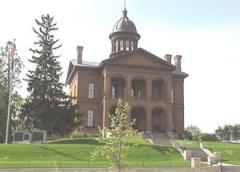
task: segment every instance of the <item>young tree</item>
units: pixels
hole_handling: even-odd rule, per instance
[[[128,107],[127,103],[123,103],[119,100],[114,114],[111,114],[110,119],[110,126],[111,127],[107,128],[100,129],[100,133],[102,133],[102,138],[100,138],[100,143],[104,144],[98,149],[94,152],[92,153],[92,157],[95,158],[99,156],[104,156],[109,160],[112,162],[112,166],[117,169],[118,172],[122,171],[123,165],[124,165],[123,161],[127,158],[125,154],[127,149],[134,144],[131,144],[134,142],[136,138],[141,138],[142,134],[137,131],[138,130],[133,129],[133,123],[129,121],[127,113],[128,113]],[[111,134],[108,136],[107,132]]]
[[[10,71],[12,74],[12,90],[11,113],[11,118],[12,118],[17,115],[18,111],[19,113],[19,108],[15,108],[21,106],[21,102],[19,101],[14,101],[17,99],[22,99],[22,98],[18,93],[18,88],[20,88],[21,80],[19,76],[24,66],[22,61],[20,57],[16,54],[16,44],[12,41],[8,41],[5,46],[0,48],[0,143],[5,138],[5,134],[7,118],[8,97],[9,95],[9,77]]]
[[[191,125],[187,127],[184,132],[186,138],[190,140],[201,140],[201,131],[197,126]]]
[[[58,60],[60,56],[56,55],[55,51],[61,47],[61,44],[59,44],[59,39],[56,39],[53,33],[58,30],[57,25],[54,21],[54,17],[52,17],[48,14],[41,16],[40,20],[35,20],[37,25],[37,29],[33,27],[33,30],[36,35],[38,40],[34,43],[37,48],[31,48],[30,50],[33,54],[31,59],[28,60],[35,66],[35,70],[29,70],[27,76],[28,86],[27,90],[30,92],[30,96],[28,98],[24,107],[24,111],[25,115],[29,114],[33,118],[34,126],[38,128],[46,130],[50,133],[61,133],[61,127],[64,127],[64,125],[73,125],[73,108],[70,104],[68,97],[63,90],[64,84],[60,82],[60,78],[62,74],[61,70],[62,68]],[[65,118],[71,119],[67,121],[62,120]]]

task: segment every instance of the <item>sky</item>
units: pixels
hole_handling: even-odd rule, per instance
[[[239,75],[240,57],[240,0],[234,0],[140,0],[127,0],[126,5],[128,12],[128,17],[135,23],[138,32],[141,36],[139,43],[139,47],[143,48],[152,53],[162,58],[165,54],[182,55],[182,70],[190,75],[185,80],[185,126],[194,125],[198,126],[203,132],[212,132],[220,125],[240,123],[240,79]],[[38,40],[36,36],[33,32],[32,27],[36,27],[35,20],[48,13],[54,16],[59,29],[55,34],[60,40],[63,46],[57,53],[61,55],[60,60],[63,70],[63,74],[62,81],[65,82],[68,66],[70,59],[76,58],[76,47],[79,45],[84,46],[83,55],[83,60],[99,62],[109,57],[111,46],[109,36],[116,21],[122,16],[122,12],[124,5],[124,0],[20,0],[0,0],[0,4],[1,8],[0,13],[0,46],[4,46],[7,41],[16,39],[18,53],[21,57],[25,65],[22,77],[24,78],[27,70],[34,67],[26,60],[32,57],[29,49],[34,47],[33,43]],[[27,97],[26,83],[22,83],[21,94]]]

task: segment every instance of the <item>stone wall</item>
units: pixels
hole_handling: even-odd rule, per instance
[[[139,168],[129,169],[123,170],[126,172],[220,172],[220,167],[208,167],[204,168],[195,168],[197,169],[189,168]],[[71,168],[73,169],[0,169],[0,172],[114,172],[110,169],[99,169],[89,168],[85,169],[81,168],[82,169],[77,169]],[[239,172],[237,171],[228,171],[231,172]]]
[[[240,166],[223,166],[222,168],[222,172],[240,172]]]

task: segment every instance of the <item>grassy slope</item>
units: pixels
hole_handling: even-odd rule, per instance
[[[206,142],[209,148],[212,152],[221,152],[221,154],[222,162],[227,163],[240,165],[240,144],[227,143],[215,142]],[[199,147],[199,142],[197,141],[191,141],[183,140],[185,141],[181,141],[181,144],[186,147]]]
[[[56,142],[51,142],[51,144],[47,144],[39,145],[36,144],[32,145],[18,145],[20,144],[4,145],[5,144],[0,145],[0,167],[6,164],[13,164],[7,166],[12,166],[25,167],[29,165],[32,166],[46,167],[48,166],[53,167],[55,161],[58,166],[73,167],[79,166],[80,167],[85,167],[89,166],[92,167],[97,166],[102,167],[109,166],[109,162],[103,157],[99,158],[92,162],[90,153],[100,146],[96,140],[92,139],[77,139],[75,140],[64,140]],[[181,155],[172,148],[170,147],[161,147],[154,145],[149,144],[147,141],[138,141],[138,145],[130,149],[127,153],[129,166],[141,167],[142,166],[169,166],[171,160],[171,165],[176,166],[185,166],[189,164],[182,159]]]
[[[240,165],[240,144],[223,143],[215,142],[207,142],[209,149],[213,152],[221,152],[221,154],[222,162],[227,163]]]
[[[185,147],[190,147],[195,148],[196,147],[200,147],[200,142],[198,141],[192,141],[186,140],[182,140],[180,141],[181,145],[183,145]]]

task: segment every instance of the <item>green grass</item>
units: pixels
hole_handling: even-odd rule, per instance
[[[92,162],[90,153],[92,152],[100,146],[102,146],[94,139],[65,139],[57,141],[52,141],[47,144],[36,144],[28,145],[12,144],[10,145],[0,144],[0,168],[8,168],[37,167],[54,167],[55,165],[59,167],[107,167],[111,164],[103,156],[93,161]],[[156,145],[152,145],[146,140],[139,140],[135,142],[138,143],[135,147],[130,148],[127,153],[128,160],[127,163],[129,167],[148,167],[171,166],[187,166],[190,164],[186,161],[184,161],[179,153],[171,147],[166,146],[162,147]]]
[[[207,144],[209,148],[212,152],[221,152],[221,154],[222,162],[232,164],[240,165],[240,144],[229,143],[213,142],[207,142]]]
[[[198,141],[182,140],[180,140],[180,142],[183,148],[184,147],[188,147],[193,148],[200,147],[200,142]]]
[[[221,156],[222,162],[232,164],[240,165],[240,144],[229,143],[215,142],[205,142],[203,143],[207,143],[208,148],[213,152],[221,152]],[[199,147],[199,143],[198,141],[194,141],[182,140],[180,142],[183,146],[184,147]]]

